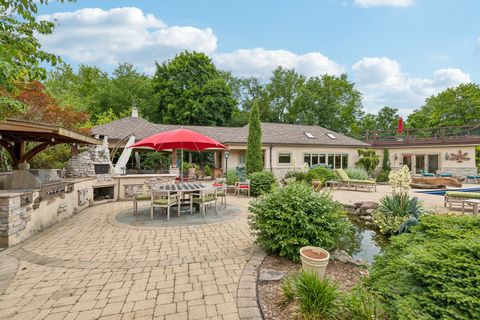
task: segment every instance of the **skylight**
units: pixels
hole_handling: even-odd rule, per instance
[[[312,135],[310,132],[304,132],[305,135],[310,139],[314,139],[313,133]]]
[[[337,138],[334,134],[330,133],[326,133],[327,136],[331,139],[337,139]]]

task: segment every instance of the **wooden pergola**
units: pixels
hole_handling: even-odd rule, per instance
[[[29,162],[35,155],[51,146],[59,144],[72,144],[75,150],[78,145],[96,145],[101,144],[101,141],[92,137],[58,126],[42,123],[10,119],[0,121],[0,146],[4,147],[11,157],[14,168],[17,168],[19,164]],[[30,150],[26,151],[26,142],[33,142],[40,143]]]

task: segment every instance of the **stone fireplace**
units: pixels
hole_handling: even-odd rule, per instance
[[[104,186],[94,186],[93,189],[93,198],[94,202],[104,201],[113,200],[115,199],[115,186],[113,185],[108,185]]]

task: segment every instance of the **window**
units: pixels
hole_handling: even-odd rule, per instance
[[[246,152],[244,151],[239,151],[239,158],[238,162],[239,166],[244,166],[246,162]]]
[[[305,135],[310,139],[314,139],[313,133],[312,135],[310,132],[304,132]]]
[[[317,165],[319,162],[319,155],[317,154],[312,154],[312,159],[311,163],[312,167],[313,165]]]
[[[307,163],[310,168],[311,165],[311,155],[309,154],[304,154],[304,163]]]
[[[349,168],[348,167],[348,154],[343,154],[342,157],[342,162],[341,164],[343,169]]]
[[[324,154],[320,154],[319,157],[319,164],[326,165],[326,155]]]
[[[291,154],[289,153],[279,153],[278,156],[278,163],[281,164],[291,164]]]
[[[330,139],[334,139],[334,140],[338,138],[333,134],[331,133],[326,133],[326,134]]]
[[[329,154],[327,158],[328,158],[328,160],[327,164],[331,166],[331,168],[335,169],[334,164],[334,156],[333,154]]]
[[[339,168],[343,167],[341,165],[341,154],[335,154],[334,168],[337,169],[335,168]]]

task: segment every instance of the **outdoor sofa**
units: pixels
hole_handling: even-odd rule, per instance
[[[358,191],[358,188],[364,188],[369,190],[374,189],[375,192],[376,190],[376,181],[372,180],[364,180],[350,179],[347,174],[343,169],[336,169],[337,176],[339,177],[339,188],[342,187],[346,187],[349,189],[353,188]]]
[[[456,203],[462,205],[462,209],[464,206],[464,201],[466,200],[470,200],[475,199],[480,200],[480,193],[478,192],[466,192],[452,191],[448,191],[445,193],[444,200],[444,205],[446,208],[448,204],[449,210],[453,209],[452,208],[452,205]]]

